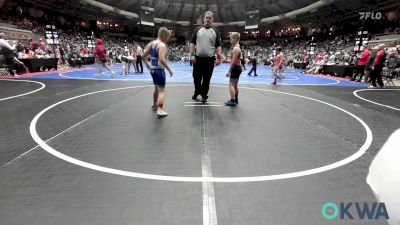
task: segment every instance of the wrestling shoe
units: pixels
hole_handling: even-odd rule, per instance
[[[157,117],[160,118],[168,116],[168,113],[164,111],[164,110],[159,108],[157,111]]]
[[[236,100],[232,99],[231,99],[227,101],[226,100],[225,105],[229,106],[233,106],[232,107],[237,105]]]
[[[202,100],[201,101],[203,104],[207,102],[208,96],[202,96]]]

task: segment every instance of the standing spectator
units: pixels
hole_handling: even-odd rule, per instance
[[[137,52],[136,67],[138,72],[143,73],[143,65],[142,60],[143,50],[140,45],[141,44],[137,44]],[[140,71],[139,69],[140,66]]]
[[[58,60],[57,59],[57,64],[60,64],[61,62],[61,55],[60,48],[58,45],[55,50],[55,55]]]
[[[369,50],[367,45],[364,45],[364,50],[359,59],[358,62],[357,68],[356,72],[351,80],[351,81],[355,81],[358,74],[359,75],[360,73],[360,76],[358,80],[356,81],[361,82],[362,78],[364,75],[366,64],[368,60],[371,55],[371,53]]]
[[[214,28],[212,26],[214,19],[213,13],[211,11],[207,11],[204,15],[203,23],[202,27],[197,28],[193,34],[190,46],[191,60],[194,64],[193,69],[193,74],[195,90],[192,99],[196,100],[199,94],[202,96],[202,102],[204,103],[207,101],[208,97],[209,86],[213,71],[214,67],[214,62],[216,61],[216,65],[220,65],[222,57],[221,40],[220,33]],[[215,60],[215,54],[217,55],[217,59]]]
[[[131,53],[131,62],[134,68],[136,73],[138,72],[138,70],[136,66],[137,56],[137,52],[135,48],[132,48]]]
[[[382,44],[378,46],[378,51],[372,65],[371,77],[371,81],[372,87],[369,88],[375,88],[377,87],[376,82],[377,81],[381,89],[384,86],[381,74],[383,69],[386,58],[385,48],[385,44]]]
[[[240,57],[242,68],[243,66],[243,70],[246,70],[245,65],[246,64],[244,54],[244,49],[241,49],[241,57]]]
[[[114,77],[115,73],[107,64],[107,58],[106,51],[103,45],[103,41],[101,39],[97,39],[96,44],[96,54],[95,54],[100,65],[99,68],[99,72],[98,76],[101,76],[102,74],[102,69],[104,68],[108,69],[111,73],[111,77]]]
[[[115,64],[114,59],[114,54],[113,49],[109,48],[108,51],[108,59],[110,67],[114,68],[114,62]]]
[[[59,47],[61,59],[61,63],[64,64],[65,64],[65,53],[63,48]]]

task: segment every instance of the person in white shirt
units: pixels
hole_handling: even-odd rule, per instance
[[[9,42],[4,39],[7,36],[3,33],[0,33],[0,54],[2,55],[6,55],[11,53],[11,52],[15,51],[15,49],[16,45],[11,46]]]
[[[14,70],[16,70],[18,74],[19,73],[26,73],[30,72],[28,70],[25,66],[23,62],[19,61],[17,57],[15,52],[16,48],[16,44],[15,41],[13,45],[11,45],[6,39],[5,41],[6,36],[4,33],[0,33],[0,55],[3,55],[5,59],[5,62],[11,75],[15,75]]]
[[[136,68],[138,72],[143,73],[143,65],[142,60],[143,50],[139,44],[137,44],[136,49],[137,53],[136,60]],[[140,71],[139,69],[140,67]]]

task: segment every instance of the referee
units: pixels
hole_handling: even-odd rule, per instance
[[[143,65],[142,60],[143,50],[139,44],[137,44],[137,52],[136,67],[137,72],[143,73]],[[139,69],[140,66],[140,71]]]
[[[221,39],[220,34],[212,25],[214,18],[212,11],[207,11],[204,15],[203,26],[199,27],[194,31],[190,45],[191,60],[193,63],[193,76],[195,89],[194,94],[192,97],[193,101],[197,99],[198,95],[202,95],[202,102],[204,103],[207,101],[210,82],[214,67],[214,63],[218,66],[221,62],[221,51]],[[215,55],[218,57],[215,60]]]

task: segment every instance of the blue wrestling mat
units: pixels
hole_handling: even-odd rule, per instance
[[[108,80],[112,81],[116,80],[121,81],[153,81],[149,72],[145,67],[144,69],[144,74],[131,72],[131,73],[125,76],[120,75],[122,71],[122,64],[116,64],[114,70],[117,75],[112,78],[110,72],[103,69],[102,75],[98,75],[97,65],[90,66],[83,70],[77,71],[58,72],[42,75],[35,75],[31,78],[62,79],[75,79],[98,80]],[[285,78],[278,84],[285,85],[316,85],[339,86],[351,86],[366,87],[367,84],[353,82],[334,77],[309,75],[301,73],[301,70],[293,69],[286,69],[284,72]],[[264,66],[258,66],[257,77],[247,75],[251,66],[247,66],[247,70],[243,71],[239,82],[242,84],[270,84],[273,80],[271,68]],[[170,63],[171,67],[174,72],[174,77],[167,77],[167,82],[182,83],[192,83],[192,68],[188,63],[184,64],[176,63]],[[229,78],[225,76],[229,68],[229,64],[224,64],[215,67],[211,83],[216,84],[228,84]],[[131,71],[135,70],[131,66]]]

